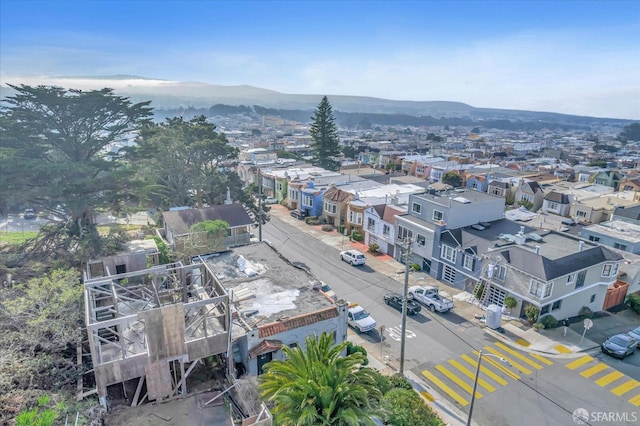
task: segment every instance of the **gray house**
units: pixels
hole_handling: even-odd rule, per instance
[[[636,254],[640,254],[640,225],[628,222],[618,220],[614,220],[585,227],[581,230],[581,237],[590,241],[597,242],[605,246],[614,248],[623,251]]]
[[[545,213],[551,213],[566,217],[569,215],[571,207],[571,195],[553,191],[552,191],[544,196],[544,200],[542,206],[542,211]]]

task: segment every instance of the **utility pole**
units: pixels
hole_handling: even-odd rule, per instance
[[[409,270],[411,253],[411,239],[406,237],[404,238],[405,266],[403,295],[402,323],[401,328],[401,343],[400,362],[399,373],[404,376],[405,347],[406,333],[407,302],[408,296]]]

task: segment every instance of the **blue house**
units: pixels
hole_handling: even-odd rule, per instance
[[[300,207],[301,209],[306,211],[308,216],[314,216],[318,217],[322,215],[323,199],[323,195],[326,190],[326,187],[320,188],[315,188],[314,181],[307,181],[307,187],[301,190],[302,196]]]
[[[487,192],[488,188],[489,181],[485,175],[472,174],[467,176],[466,183],[466,188],[476,190],[482,192]]]

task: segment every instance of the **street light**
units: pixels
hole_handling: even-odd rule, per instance
[[[481,349],[478,354],[478,358],[477,365],[472,394],[469,411],[468,417],[466,425],[471,426],[471,421],[475,399],[478,380],[480,372],[481,363],[483,356],[488,356],[493,357],[505,364],[509,366],[513,366],[510,362],[504,358],[491,354],[484,354]]]

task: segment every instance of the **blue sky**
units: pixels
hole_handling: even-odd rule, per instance
[[[249,85],[290,93],[358,95],[407,100],[443,100],[464,102],[477,107],[522,109],[619,118],[640,119],[640,1],[370,1],[231,1],[60,1],[0,0],[0,80],[4,83],[34,82],[33,76],[96,76],[127,74],[167,80],[192,81],[226,85]]]

